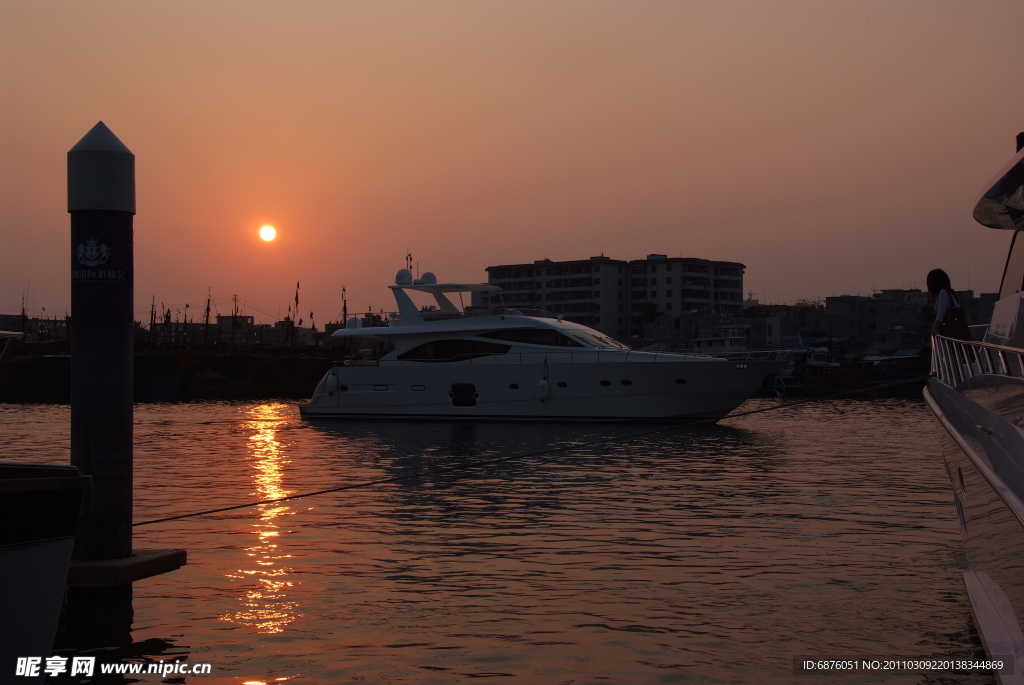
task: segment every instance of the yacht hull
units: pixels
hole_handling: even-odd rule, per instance
[[[1014,674],[1000,673],[1002,683],[1024,683],[1024,639],[1019,620],[1024,610],[1024,432],[1014,424],[1024,413],[1024,381],[1015,378],[977,376],[954,389],[931,378],[924,392],[925,399],[947,433],[942,440],[942,456],[951,487],[954,507],[960,526],[969,568],[964,578],[976,624],[989,656],[1014,660]]]
[[[559,360],[559,355],[521,355],[525,360],[494,356],[449,363],[382,362],[373,366],[335,366],[321,380],[310,402],[299,405],[303,417],[389,417],[551,420],[686,420],[722,418],[757,391],[764,381],[781,370],[782,362],[758,360],[733,361],[702,359],[671,361],[669,355],[636,355],[627,361],[580,361],[578,352],[570,359]]]

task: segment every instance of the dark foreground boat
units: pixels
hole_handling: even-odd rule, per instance
[[[1012,661],[1012,675],[1007,668],[998,675],[1003,683],[1024,683],[1024,638],[1018,617],[1024,616],[1024,413],[1024,240],[1019,233],[1024,227],[1024,154],[1021,150],[978,201],[973,218],[986,227],[1015,231],[1005,266],[999,296],[988,332],[981,342],[955,340],[941,336],[933,336],[932,373],[923,396],[949,435],[943,436],[943,456],[952,487],[954,504],[965,542],[968,564],[964,579],[978,631],[990,657]]]
[[[81,504],[85,489],[91,487],[93,477],[81,475],[75,466],[67,466],[0,462],[0,613],[0,682],[42,683],[46,678],[40,664],[51,655],[65,591]],[[35,659],[34,668],[26,659]]]

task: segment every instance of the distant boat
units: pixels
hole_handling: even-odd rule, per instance
[[[765,359],[723,359],[705,355],[635,351],[596,330],[541,311],[514,309],[460,311],[446,294],[501,290],[490,284],[437,283],[432,273],[414,281],[410,270],[401,269],[392,288],[399,310],[387,326],[362,327],[360,319],[352,318],[331,337],[363,345],[365,360],[336,363],[323,377],[309,402],[298,405],[304,417],[385,417],[590,420],[674,420],[722,418],[748,398],[781,369],[783,363]],[[430,293],[437,303],[434,309],[417,309],[406,291]]]
[[[989,656],[1011,662],[1013,675],[999,675],[1003,683],[1024,683],[1024,638],[1018,618],[1024,608],[1024,407],[1024,240],[1024,153],[1020,151],[977,202],[973,217],[984,226],[1014,231],[991,324],[982,342],[956,340],[941,336],[932,337],[932,375],[923,394],[928,404],[949,435],[943,439],[944,465],[951,484],[954,507],[965,543],[968,565],[964,578],[977,628]]]

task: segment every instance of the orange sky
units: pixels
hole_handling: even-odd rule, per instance
[[[1013,137],[1023,126],[1024,7],[1018,2],[288,2],[0,2],[0,313],[15,313],[28,286],[36,310],[62,314],[69,303],[69,224],[65,196],[65,152],[101,118],[137,155],[136,317],[147,320],[150,299],[199,312],[209,286],[222,314],[232,293],[270,312],[284,311],[301,279],[302,315],[314,309],[318,325],[338,315],[342,284],[348,288],[351,311],[394,307],[386,289],[407,252],[442,280],[481,281],[487,264],[595,256],[631,259],[655,252],[744,262],[747,285],[764,302],[922,284],[929,268],[946,267],[958,288],[996,289],[1010,235],[976,226],[969,217],[976,194],[1013,152]],[[265,245],[256,232],[265,222],[278,226],[279,240]]]

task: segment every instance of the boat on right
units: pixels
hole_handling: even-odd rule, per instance
[[[991,323],[982,340],[960,340],[940,335],[933,335],[931,375],[923,392],[926,402],[946,431],[942,441],[942,454],[952,489],[953,503],[963,536],[968,564],[964,579],[976,627],[990,658],[1009,662],[997,674],[1002,683],[1024,683],[1024,638],[1019,617],[1024,616],[1024,236],[1024,133],[1017,136],[1017,154],[989,185],[976,204],[973,214],[976,221],[989,228],[1014,231]]]

